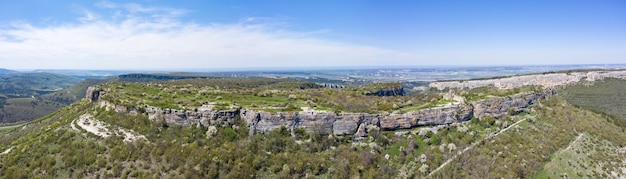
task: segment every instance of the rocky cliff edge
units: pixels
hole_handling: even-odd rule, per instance
[[[137,114],[140,108],[146,109],[141,111],[151,119],[165,121],[169,123],[186,126],[193,125],[201,125],[205,126],[216,125],[234,125],[235,119],[240,118],[245,120],[250,129],[249,134],[264,133],[284,126],[289,129],[302,128],[308,131],[322,134],[349,135],[356,137],[365,137],[370,130],[387,130],[408,129],[420,126],[435,125],[442,125],[466,121],[474,117],[481,118],[487,116],[499,117],[511,112],[520,112],[548,96],[556,95],[556,91],[552,89],[536,92],[523,93],[505,97],[495,97],[485,100],[468,103],[464,101],[451,103],[439,107],[423,109],[405,113],[384,113],[378,114],[356,113],[342,113],[336,114],[332,112],[306,110],[298,112],[268,112],[245,109],[216,110],[210,105],[205,105],[193,110],[186,110],[164,109],[152,106],[132,107],[131,108],[119,106],[107,101],[101,100],[103,92],[91,87],[87,91],[87,99],[109,110],[133,114]]]
[[[493,86],[500,89],[510,89],[533,85],[535,86],[552,87],[573,83],[585,80],[586,81],[590,81],[601,80],[605,78],[617,78],[626,79],[626,70],[621,70],[617,71],[598,71],[580,72],[562,73],[540,74],[525,75],[493,79],[471,80],[450,81],[438,82],[434,82],[429,85],[429,87],[441,90],[448,88],[474,88],[486,86]]]

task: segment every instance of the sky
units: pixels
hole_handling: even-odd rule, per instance
[[[135,69],[158,70],[176,69],[271,68],[307,68],[389,66],[483,66],[516,65],[595,64],[626,64],[626,1],[620,0],[547,0],[492,1],[406,0],[389,1],[347,0],[336,1],[328,0],[313,1],[295,0],[275,1],[231,0],[227,1],[199,0],[162,1],[156,0],[122,1],[22,0],[18,1],[0,0],[0,68],[17,69],[101,69],[118,70]]]

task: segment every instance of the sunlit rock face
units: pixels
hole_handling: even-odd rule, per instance
[[[323,111],[275,112],[269,112],[245,109],[214,110],[211,105],[206,105],[194,110],[184,110],[164,109],[150,106],[136,107],[130,107],[120,106],[100,99],[102,92],[89,87],[86,98],[109,110],[134,114],[144,113],[151,119],[184,126],[196,125],[211,126],[221,125],[226,126],[234,125],[237,118],[243,119],[247,124],[251,134],[265,133],[283,126],[288,129],[303,128],[308,131],[322,134],[349,135],[356,137],[365,137],[372,127],[382,130],[389,130],[406,129],[428,125],[441,125],[467,121],[474,117],[492,116],[497,117],[505,115],[509,112],[520,112],[548,96],[557,94],[555,90],[549,89],[539,92],[522,93],[506,97],[495,97],[485,100],[468,103],[464,101],[451,103],[439,107],[422,109],[417,111],[402,113],[382,113],[378,114],[356,113],[338,113]]]
[[[548,88],[577,82],[585,80],[590,81],[601,80],[605,78],[617,78],[626,79],[626,71],[593,71],[589,72],[581,72],[563,73],[543,74],[527,75],[493,79],[478,80],[434,82],[429,85],[429,87],[441,90],[448,88],[474,88],[486,86],[493,86],[500,89],[511,89],[530,85],[541,86]]]

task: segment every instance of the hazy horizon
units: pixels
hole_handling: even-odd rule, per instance
[[[608,69],[626,69],[626,63],[621,64],[560,64],[538,65],[436,65],[414,66],[343,66],[321,67],[266,67],[234,68],[174,68],[152,69],[147,68],[127,69],[48,69],[44,68],[36,69],[16,69],[0,68],[0,69],[4,69],[27,73],[30,72],[123,72],[152,73],[203,73],[226,72],[279,72],[283,71],[288,72],[330,71],[343,70],[379,70],[396,69],[400,70],[417,69],[435,69],[442,70],[449,69],[458,70],[476,68],[530,68],[537,67],[543,69],[536,69],[536,71],[550,71],[556,69],[560,70],[577,69],[591,69],[595,68]]]

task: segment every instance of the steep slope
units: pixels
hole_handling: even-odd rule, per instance
[[[620,149],[626,146],[624,129],[615,125],[603,116],[571,105],[558,98],[553,98],[543,102],[541,106],[537,106],[535,115],[528,116],[529,119],[496,137],[483,141],[473,149],[461,155],[451,164],[443,170],[432,176],[446,178],[461,178],[465,177],[480,178],[515,178],[519,177],[526,178],[536,175],[540,178],[547,177],[561,177],[564,171],[567,176],[574,177],[604,178],[608,176],[625,177],[626,173],[621,170],[626,168],[626,154],[614,151],[606,151],[592,146],[608,146],[612,149]],[[569,157],[564,159],[563,151],[570,151],[573,145],[577,145],[577,139],[581,134],[597,140],[587,141],[589,146],[598,150],[598,153],[592,149],[574,149],[576,153],[584,153],[589,154],[588,158],[581,158]],[[566,166],[554,167],[555,163],[564,160],[570,160]],[[579,165],[588,170],[576,170]]]
[[[613,78],[599,81],[579,83],[566,86],[561,90],[561,94],[568,102],[581,107],[611,116],[616,119],[615,123],[623,127],[626,127],[626,101],[626,80],[622,79],[615,79]]]

